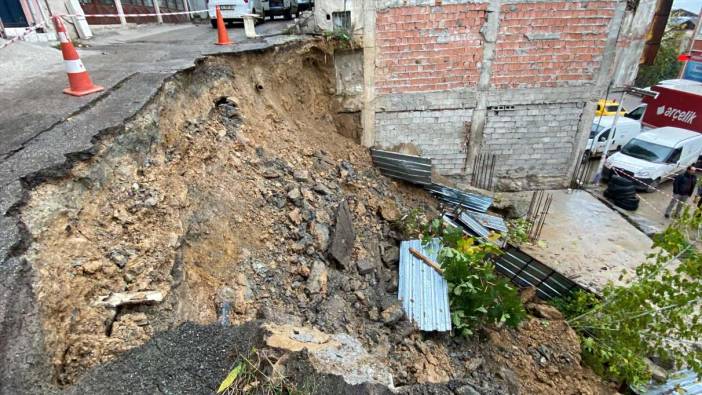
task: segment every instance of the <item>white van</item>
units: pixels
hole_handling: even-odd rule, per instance
[[[614,116],[596,116],[593,121],[590,136],[585,150],[593,156],[597,156],[603,153],[609,136],[612,131],[612,126],[614,122]],[[634,120],[620,116],[617,121],[610,146],[610,151],[618,151],[627,143],[641,132],[641,124]]]
[[[702,134],[684,129],[672,127],[662,127],[641,133],[622,148],[620,152],[616,153],[607,159],[605,163],[604,174],[605,179],[609,178],[613,173],[621,173],[625,176],[632,177],[638,180],[637,189],[644,190],[651,190],[645,186],[656,187],[662,182],[686,170],[688,166],[696,164],[701,159],[702,151]]]
[[[225,24],[230,23],[243,21],[243,15],[248,14],[257,14],[262,18],[257,20],[257,22],[265,20],[265,8],[262,0],[209,0],[207,4],[209,17],[210,17],[213,29],[217,27],[216,12],[215,6],[219,5],[220,10]]]

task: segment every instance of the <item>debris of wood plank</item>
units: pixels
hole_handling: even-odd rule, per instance
[[[138,291],[136,292],[112,293],[112,294],[99,297],[96,303],[98,305],[113,307],[117,307],[123,305],[145,304],[161,302],[164,297],[162,291]]]
[[[410,253],[428,265],[434,269],[439,273],[443,275],[444,270],[435,262],[425,256],[415,249],[413,248],[409,248]]]

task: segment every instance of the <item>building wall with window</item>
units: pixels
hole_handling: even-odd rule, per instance
[[[360,0],[315,0],[314,14],[313,14],[316,26],[321,30],[331,32],[337,30],[343,30],[355,34],[360,34],[362,31],[363,2]]]
[[[645,31],[652,18],[655,0],[640,0],[636,9],[627,9],[627,3],[613,0],[489,0],[369,0],[365,2],[364,51],[364,69],[363,144],[389,148],[413,144],[424,156],[431,157],[438,172],[460,181],[469,179],[475,157],[482,152],[496,155],[495,177],[498,189],[517,190],[565,186],[584,147],[594,114],[594,102],[602,97],[612,80],[619,86],[632,82],[643,45],[636,32]]]

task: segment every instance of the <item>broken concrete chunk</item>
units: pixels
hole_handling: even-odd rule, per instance
[[[315,261],[312,266],[312,268],[309,273],[306,288],[312,293],[317,293],[326,294],[327,290],[328,278],[328,272],[326,266],[323,262],[319,261]]]
[[[355,338],[345,334],[337,334],[329,335],[314,328],[286,325],[264,324],[263,327],[268,333],[265,338],[267,346],[274,348],[293,352],[306,350],[313,367],[317,372],[341,376],[349,384],[354,385],[368,382],[381,384],[392,388],[392,377],[388,369],[364,349],[361,343]]]
[[[302,196],[302,195],[299,188],[295,187],[290,190],[287,195],[288,199],[297,205],[301,202]]]
[[[352,217],[348,205],[346,201],[342,201],[337,210],[336,219],[336,224],[331,244],[330,253],[333,258],[344,268],[348,268],[350,264],[353,247],[355,240],[355,234],[353,226]]]
[[[95,304],[104,306],[115,307],[123,305],[144,304],[162,302],[164,295],[159,291],[139,291],[135,292],[115,293],[105,296],[99,297]]]

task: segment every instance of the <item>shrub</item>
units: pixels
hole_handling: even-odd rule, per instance
[[[438,255],[438,262],[444,270],[444,276],[448,284],[452,324],[458,332],[465,336],[473,335],[475,329],[485,325],[506,325],[515,327],[527,316],[516,289],[507,280],[496,273],[491,257],[501,253],[500,249],[491,243],[478,244],[474,238],[464,235],[460,229],[445,226],[441,220],[434,219],[425,234],[425,241],[437,236],[441,241],[443,246]]]

